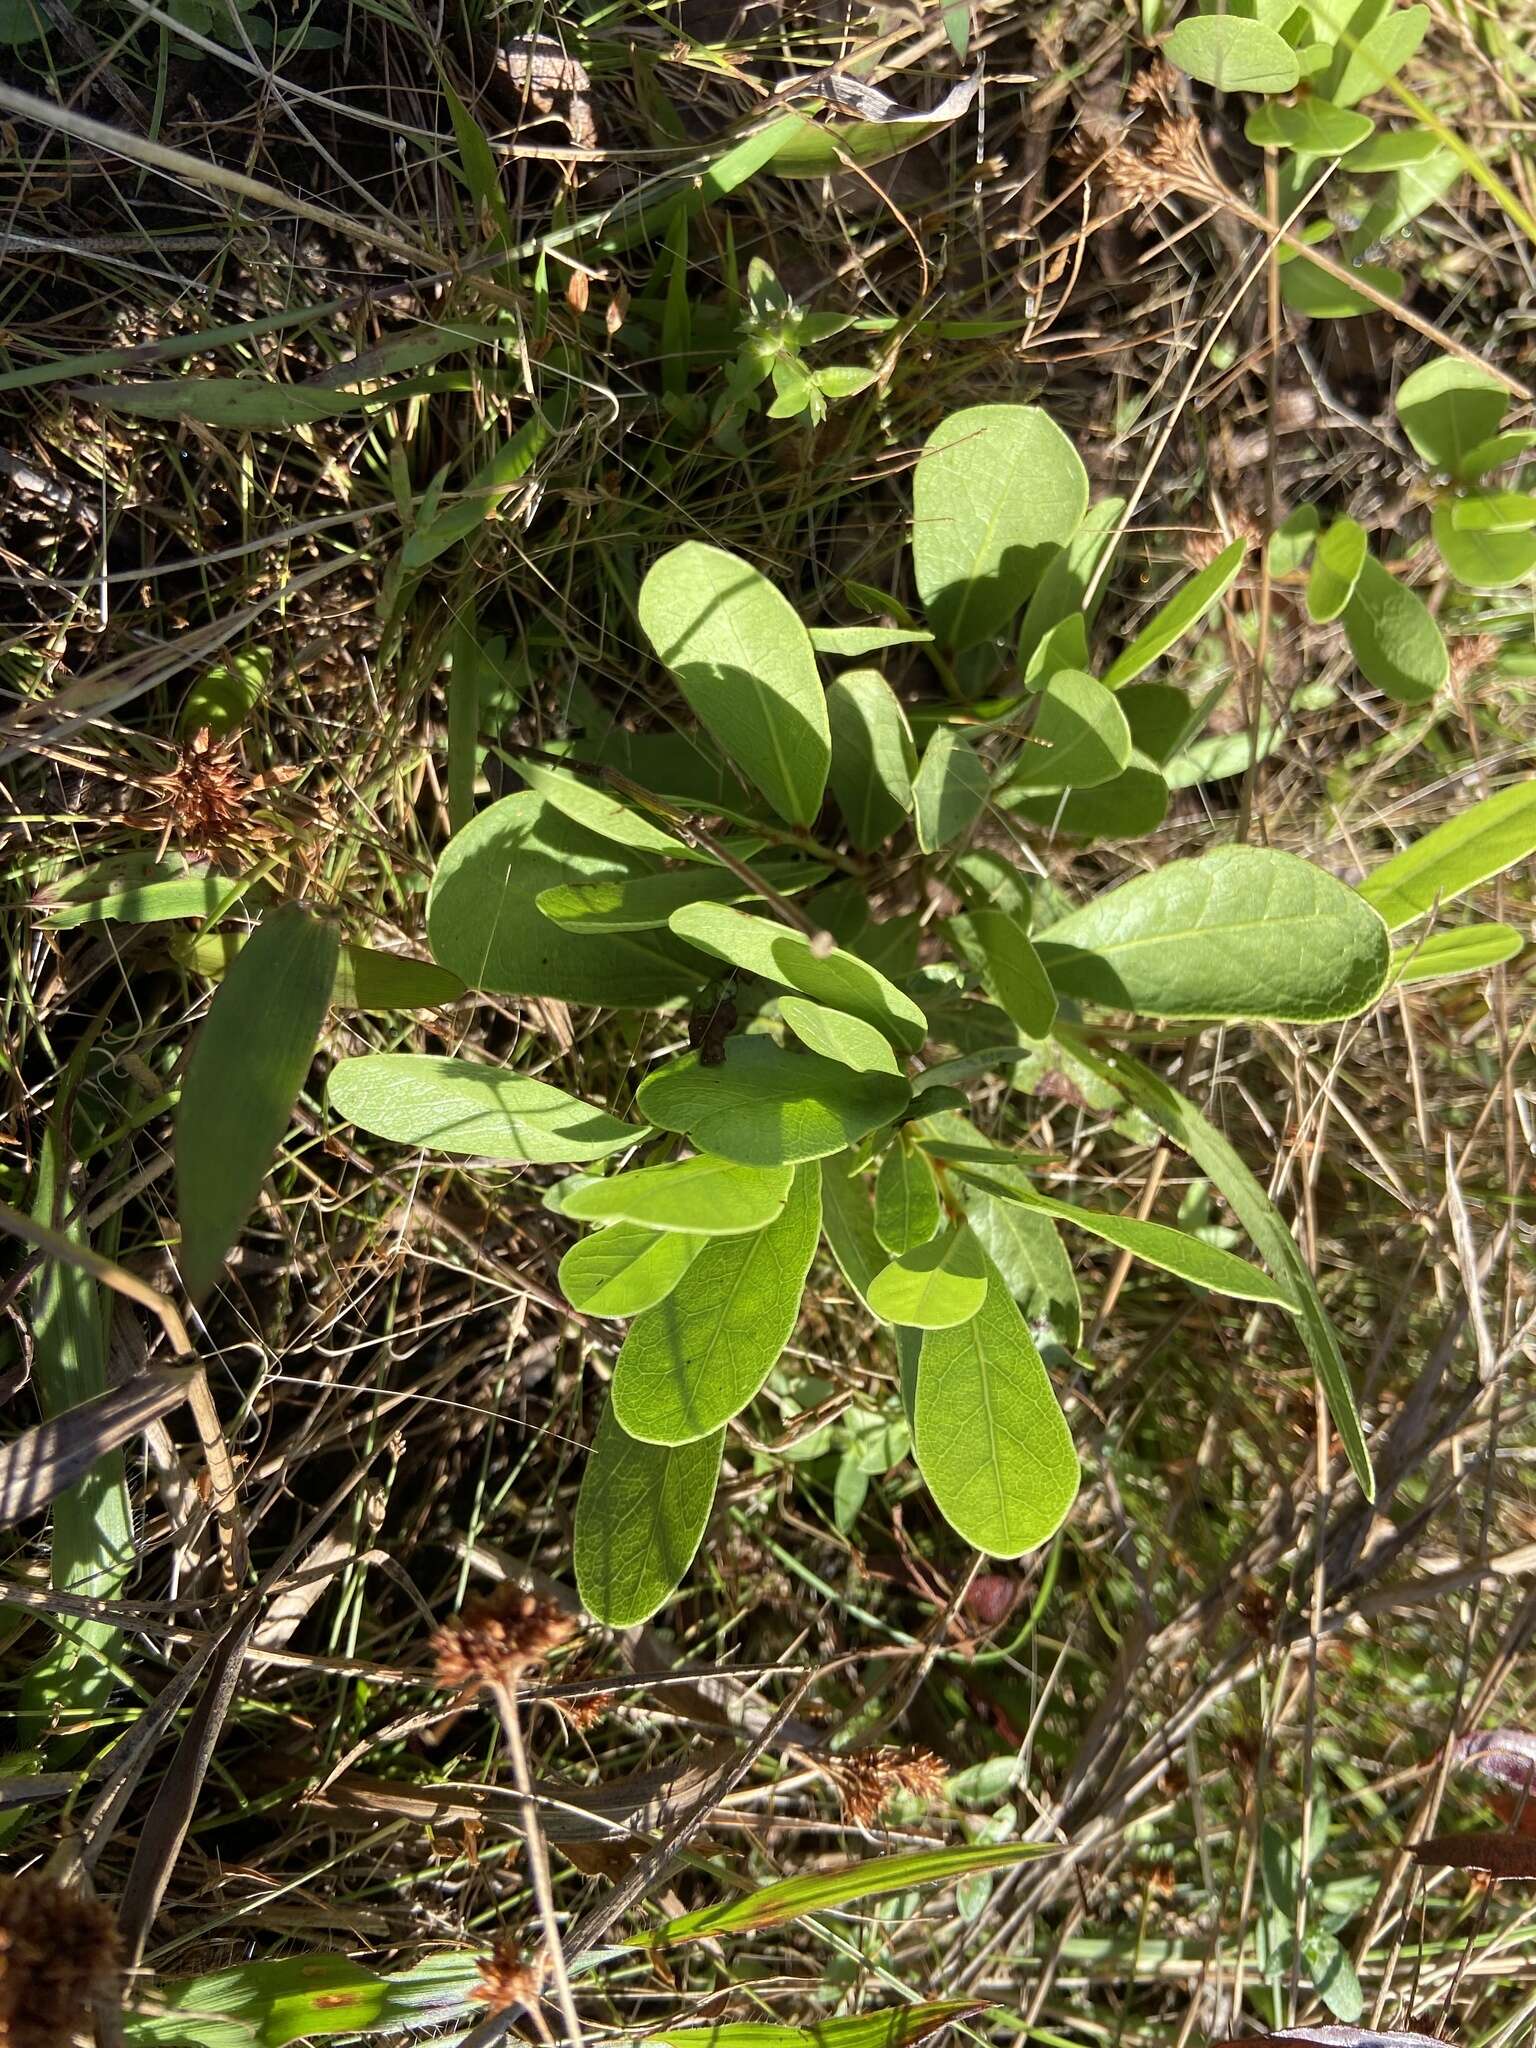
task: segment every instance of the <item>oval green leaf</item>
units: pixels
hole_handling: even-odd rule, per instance
[[[701,1236],[654,1231],[624,1222],[594,1232],[569,1249],[559,1264],[558,1281],[565,1298],[579,1311],[603,1317],[635,1316],[665,1299],[705,1247]]]
[[[1338,156],[1358,147],[1374,133],[1374,122],[1367,116],[1335,105],[1325,99],[1310,97],[1289,105],[1269,101],[1249,116],[1244,133],[1250,144],[1262,147],[1283,147],[1308,156]]]
[[[779,1013],[784,1022],[810,1051],[859,1072],[900,1073],[899,1062],[887,1038],[863,1020],[789,994],[779,997]]]
[[[1222,92],[1284,93],[1293,89],[1301,77],[1294,50],[1274,28],[1234,15],[1192,15],[1180,20],[1163,46],[1168,60],[1192,77]]]
[[[666,1300],[637,1318],[623,1344],[614,1371],[612,1398],[615,1416],[629,1436],[651,1443],[680,1444],[711,1434],[742,1410],[756,1395],[776,1363],[798,1320],[802,1292],[821,1229],[819,1169],[811,1164],[798,1169],[784,1210],[766,1229],[747,1237],[719,1239],[709,1243]]]
[[[1514,957],[1521,949],[1525,940],[1515,928],[1501,923],[1485,922],[1431,934],[1418,944],[1393,950],[1391,980],[1392,986],[1407,986],[1440,981],[1485,971]]]
[[[1016,765],[1008,780],[1008,788],[1049,791],[1098,786],[1118,776],[1128,764],[1133,746],[1127,720],[1112,691],[1087,674],[1065,669],[1054,674],[1039,694],[1037,715]]]
[[[1536,777],[1511,784],[1450,819],[1385,862],[1360,884],[1358,894],[1379,912],[1392,931],[1439,904],[1444,904],[1536,853]]]
[[[257,1197],[309,1069],[335,983],[338,943],[335,930],[291,903],[267,914],[220,984],[193,1044],[175,1116],[176,1191],[181,1233],[180,1263],[187,1294],[196,1302],[211,1288]]]
[[[826,691],[832,743],[830,785],[854,843],[861,851],[873,851],[903,824],[912,807],[916,755],[904,711],[883,677],[874,669],[855,669],[838,676]]]
[[[573,1164],[603,1158],[643,1137],[644,1131],[574,1097],[558,1087],[507,1069],[443,1055],[373,1054],[340,1060],[331,1072],[326,1097],[332,1112],[380,1138],[453,1155],[540,1164]]]
[[[924,1330],[946,1329],[969,1321],[979,1310],[987,1291],[987,1267],[982,1249],[967,1225],[961,1225],[910,1249],[888,1263],[871,1281],[867,1304],[881,1321]]]
[[[735,903],[760,901],[761,892],[729,870],[693,868],[620,880],[557,885],[540,891],[536,899],[540,913],[574,934],[585,936],[663,929],[676,909],[695,901]],[[794,895],[824,879],[827,868],[800,860],[768,857],[755,862],[755,873],[779,894]]]
[[[914,1417],[914,1451],[919,1468],[944,1518],[968,1542],[991,1555],[1013,1558],[1045,1542],[1065,1520],[1078,1491],[1080,1472],[1071,1435],[1042,1362],[1009,1290],[996,1270],[989,1267],[985,1297],[977,1314],[959,1327],[925,1334],[918,1365]]]
[[[706,1154],[681,1161],[636,1168],[603,1179],[587,1181],[572,1190],[562,1206],[565,1214],[582,1221],[633,1223],[657,1230],[721,1237],[749,1234],[763,1229],[781,1212],[789,1195],[794,1170],[788,1166],[756,1167]]]
[[[1281,270],[1281,299],[1287,308],[1306,317],[1321,320],[1338,320],[1361,316],[1378,310],[1378,301],[1305,256],[1299,254]],[[1358,262],[1349,266],[1353,276],[1373,291],[1395,302],[1402,297],[1404,282],[1402,274],[1389,266]]]
[[[1241,536],[1229,544],[1208,566],[1186,582],[1158,612],[1112,665],[1103,682],[1112,691],[1138,677],[1189,631],[1198,625],[1236,579],[1249,543]]]
[[[662,1129],[685,1132],[697,1148],[751,1165],[774,1166],[820,1158],[843,1149],[900,1114],[910,1099],[910,1089],[900,1076],[856,1071],[812,1053],[789,1052],[762,1035],[742,1035],[726,1040],[726,1060],[720,1067],[701,1067],[696,1054],[684,1055],[646,1078],[637,1094],[640,1113]]]
[[[1389,952],[1385,926],[1353,890],[1324,871],[1289,853],[1230,846],[1187,861],[1175,861],[1106,892],[1050,929],[1036,944],[1040,956],[1059,993],[1148,1016],[1194,1020],[1330,1021],[1358,1014],[1376,1000],[1385,985]]]
[[[1345,633],[1359,669],[1369,682],[1399,702],[1413,704],[1429,701],[1449,679],[1449,654],[1437,623],[1421,599],[1367,553],[1353,595],[1343,614]]]
[[[1351,518],[1341,517],[1333,522],[1318,540],[1306,591],[1306,603],[1309,616],[1316,623],[1329,622],[1341,615],[1354,592],[1368,551],[1368,540],[1364,529]]]
[[[1510,515],[1495,505],[1485,515],[1489,523],[1479,523],[1484,502],[1475,499],[1441,500],[1434,508],[1431,521],[1433,537],[1446,568],[1465,587],[1476,590],[1499,590],[1524,581],[1536,567],[1536,533],[1511,527],[1500,528],[1491,522]],[[1490,494],[1506,501],[1521,494]]]
[[[1434,468],[1455,475],[1472,450],[1495,435],[1511,400],[1508,391],[1491,373],[1458,358],[1442,355],[1434,358],[1402,381],[1393,403],[1401,425],[1417,452]]]
[[[449,842],[434,877],[428,904],[428,935],[434,958],[472,987],[515,995],[556,997],[571,1002],[635,1008],[654,1007],[695,988],[705,979],[705,968],[665,931],[597,936],[571,933],[544,916],[536,900],[543,891],[570,884],[631,881],[655,871],[651,856],[618,846],[568,819],[533,792],[520,792],[487,808]]]
[[[792,990],[817,1003],[862,1019],[908,1052],[918,1050],[927,1035],[927,1021],[922,1011],[879,971],[853,953],[836,948],[820,953],[805,936],[772,918],[752,916],[726,906],[696,903],[674,911],[669,923],[674,934],[736,968]]]
[[[960,838],[975,822],[988,800],[991,785],[985,763],[970,742],[954,727],[942,724],[931,735],[912,786],[918,841],[924,852],[934,852]]]
[[[1063,795],[1002,793],[998,800],[1002,806],[1063,837],[1112,840],[1141,838],[1157,828],[1167,813],[1169,798],[1168,784],[1155,763],[1135,749],[1123,774],[1095,788],[1068,792]]]
[[[724,1438],[724,1429],[682,1446],[659,1446],[630,1439],[616,1419],[610,1400],[605,1406],[583,1477],[576,1508],[573,1555],[577,1589],[584,1606],[598,1620],[614,1628],[634,1627],[654,1614],[678,1587],[695,1557],[714,1502]]]
[[[1021,920],[1000,909],[979,907],[967,915],[950,921],[968,957],[975,957],[987,991],[1026,1036],[1038,1040],[1048,1037],[1057,1013],[1056,991]]]
[[[1054,1219],[971,1185],[964,1186],[962,1194],[966,1217],[980,1244],[1008,1288],[1032,1331],[1046,1331],[1065,1349],[1072,1352],[1082,1339],[1081,1300],[1072,1265]]]
[[[1073,537],[1088,506],[1088,478],[1075,449],[1049,415],[1036,406],[981,405],[952,414],[933,431],[917,467],[914,485],[913,568],[928,622],[943,643],[958,652],[992,637],[1003,628],[1034,589],[1057,550]]]
[[[674,548],[652,565],[641,586],[638,608],[640,625],[697,717],[739,769],[788,823],[809,826],[820,808],[830,760],[830,736],[826,703],[808,632],[788,600],[747,561],[705,543],[691,541]]]
[[[941,1208],[936,1178],[927,1156],[899,1139],[888,1148],[876,1176],[874,1220],[875,1236],[887,1254],[898,1256],[933,1239],[940,1226]]]

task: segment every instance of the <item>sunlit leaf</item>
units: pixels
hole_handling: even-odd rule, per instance
[[[1358,893],[1379,912],[1392,931],[1437,905],[1449,902],[1482,882],[1528,859],[1536,850],[1536,778],[1526,778],[1492,794],[1450,818],[1382,864],[1359,885]]]
[[[738,1236],[761,1230],[781,1212],[790,1193],[794,1170],[787,1166],[755,1167],[705,1154],[685,1160],[629,1169],[602,1179],[583,1181],[568,1194],[562,1212],[576,1219],[595,1222],[621,1221],[661,1230],[708,1236]]]
[[[448,1056],[401,1054],[371,1054],[340,1060],[331,1071],[326,1096],[331,1110],[380,1138],[454,1155],[543,1164],[567,1164],[603,1158],[643,1137],[644,1131],[574,1097],[556,1086],[499,1066]]]
[[[565,1298],[579,1311],[605,1317],[629,1317],[640,1313],[666,1298],[708,1242],[701,1236],[652,1230],[624,1222],[592,1232],[567,1252],[559,1264],[558,1281]]]
[[[757,1166],[790,1164],[838,1152],[901,1113],[911,1093],[901,1076],[857,1071],[810,1053],[792,1053],[760,1035],[741,1035],[727,1040],[723,1065],[701,1066],[696,1055],[683,1055],[647,1077],[637,1094],[640,1113],[662,1129],[686,1132],[697,1148]]]

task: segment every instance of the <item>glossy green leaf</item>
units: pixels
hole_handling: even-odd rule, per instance
[[[1496,434],[1510,400],[1508,391],[1491,373],[1455,357],[1440,354],[1404,379],[1393,400],[1398,419],[1417,452],[1434,468],[1456,475],[1470,451]]]
[[[1323,320],[1347,319],[1377,311],[1377,301],[1345,280],[1334,275],[1300,253],[1282,267],[1280,288],[1282,301],[1287,308],[1306,317]],[[1347,266],[1361,284],[1393,301],[1401,300],[1405,283],[1401,273],[1387,265],[1358,263]]]
[[[1370,683],[1401,703],[1416,704],[1430,700],[1449,678],[1449,654],[1438,625],[1419,596],[1404,585],[1368,554],[1362,563],[1358,583],[1343,616],[1346,636],[1360,671]]]
[[[1240,1300],[1274,1303],[1295,1312],[1298,1303],[1292,1290],[1258,1268],[1188,1232],[1148,1220],[1062,1202],[1014,1179],[1002,1179],[993,1169],[956,1162],[953,1170],[997,1197],[1047,1217],[1066,1222],[1196,1286]]]
[[[927,619],[942,642],[958,652],[990,638],[1004,627],[1035,588],[1056,550],[1072,538],[1088,505],[1088,483],[1082,462],[1060,427],[1039,407],[1001,404],[972,407],[950,415],[929,436],[914,479],[913,568]]]
[[[931,1163],[925,1154],[899,1139],[886,1151],[877,1173],[875,1189],[874,1228],[876,1238],[887,1254],[898,1256],[933,1239],[940,1227],[941,1211],[938,1188]]]
[[[991,1555],[1011,1558],[1040,1545],[1060,1527],[1075,1500],[1081,1475],[1072,1439],[1048,1375],[1007,1286],[995,1269],[989,1268],[985,1297],[978,1314],[956,1328],[929,1331],[923,1339],[917,1373],[914,1419],[914,1454],[941,1514],[965,1540]]]
[[[574,934],[586,936],[665,929],[674,910],[696,901],[737,903],[761,901],[761,892],[726,868],[694,868],[619,880],[557,885],[540,891],[536,900],[541,914]],[[778,893],[792,896],[826,878],[827,868],[804,860],[769,857],[754,860],[754,872]]]
[[[583,1221],[633,1223],[653,1229],[719,1237],[752,1234],[767,1226],[786,1205],[794,1175],[791,1166],[755,1167],[705,1154],[680,1161],[635,1168],[601,1179],[585,1181],[572,1190],[563,1204],[564,1214]]]
[[[1342,614],[1357,586],[1368,550],[1367,534],[1353,518],[1341,517],[1333,522],[1318,539],[1306,593],[1307,612],[1313,622],[1322,623],[1336,619]]]
[[[853,953],[836,947],[823,952],[802,934],[770,917],[756,917],[725,906],[693,904],[676,911],[669,922],[674,933],[733,967],[802,994],[814,1002],[857,1016],[909,1051],[918,1050],[927,1034],[927,1022],[921,1010],[879,971]]]
[[[1499,590],[1524,581],[1536,567],[1536,532],[1495,525],[1496,520],[1511,516],[1494,504],[1486,514],[1487,524],[1479,520],[1484,501],[1473,499],[1443,499],[1434,507],[1431,524],[1434,539],[1445,566],[1462,585],[1475,590]],[[1520,494],[1490,494],[1490,498],[1511,500]]]
[[[1008,781],[1009,789],[1052,791],[1100,785],[1118,776],[1128,766],[1132,745],[1128,721],[1113,692],[1087,674],[1062,669],[1052,676],[1039,695],[1037,716]]]
[[[1077,1032],[1061,1028],[1057,1037],[1078,1060],[1142,1111],[1195,1162],[1221,1192],[1268,1266],[1290,1287],[1299,1306],[1297,1328],[1309,1358],[1323,1384],[1331,1417],[1366,1499],[1374,1499],[1375,1483],[1358,1407],[1338,1343],[1311,1272],[1286,1221],[1232,1145],[1195,1106],[1129,1053],[1102,1054]]]
[[[643,1128],[622,1121],[546,1082],[498,1066],[446,1056],[401,1054],[373,1054],[340,1060],[331,1071],[326,1098],[333,1113],[386,1140],[454,1155],[539,1164],[570,1164],[603,1158],[645,1136]]]
[[[1070,1352],[1080,1343],[1082,1331],[1080,1296],[1072,1265],[1054,1219],[967,1183],[962,1188],[962,1200],[969,1225],[1032,1329],[1047,1328],[1056,1341]]]
[[[657,1947],[729,1933],[755,1932],[865,1899],[897,1895],[929,1884],[949,1882],[981,1870],[998,1869],[1059,1852],[1054,1844],[1016,1843],[960,1846],[881,1856],[864,1856],[849,1864],[778,1882],[719,1904],[679,1915],[629,1938],[629,1946]]]
[[[875,1232],[872,1203],[863,1177],[853,1169],[852,1154],[841,1153],[821,1159],[820,1168],[822,1183],[822,1222],[827,1244],[842,1275],[867,1309],[869,1286],[888,1263],[888,1257]]]
[[[1309,10],[1338,43],[1331,65],[1319,80],[1317,89],[1334,104],[1346,108],[1385,85],[1417,52],[1429,28],[1430,16],[1427,6],[1398,7],[1392,0],[1367,0],[1367,5],[1355,7],[1352,0],[1308,0]]]
[[[820,1234],[820,1174],[815,1164],[798,1168],[785,1209],[766,1229],[749,1236],[711,1241],[665,1300],[636,1319],[620,1351],[611,1385],[614,1416],[628,1434],[644,1442],[680,1445],[711,1434],[737,1414],[756,1396],[793,1332],[808,1271]]]
[[[1125,770],[1111,781],[1090,789],[1067,792],[1063,795],[1002,792],[997,799],[1003,807],[1060,836],[1113,841],[1140,838],[1155,830],[1167,813],[1169,798],[1167,782],[1153,761],[1135,750]]]
[[[1114,496],[1090,504],[1076,532],[1053,554],[1028,604],[1020,630],[1016,655],[1021,672],[1030,673],[1035,655],[1053,629],[1070,618],[1081,617],[1087,630],[1097,613],[1108,580],[1102,580],[1092,600],[1087,593],[1106,550],[1113,545],[1127,501]]]
[[[876,1072],[900,1075],[900,1063],[885,1035],[860,1019],[789,994],[779,997],[780,1017],[804,1046],[814,1053],[859,1072]]]
[[[636,1626],[654,1614],[680,1585],[698,1550],[714,1501],[724,1440],[723,1428],[692,1442],[675,1446],[648,1444],[629,1437],[616,1418],[611,1399],[605,1406],[583,1476],[576,1507],[573,1558],[577,1589],[584,1606],[598,1620],[616,1629]]]
[[[1393,950],[1391,982],[1392,986],[1411,986],[1483,972],[1516,956],[1525,942],[1520,932],[1503,923],[1483,922],[1430,934],[1418,944]]]
[[[963,918],[951,919],[951,926],[964,938],[966,954],[975,953],[987,992],[1027,1037],[1041,1040],[1049,1035],[1057,1010],[1057,994],[1023,923],[1003,910],[980,907]]]
[[[1269,100],[1249,116],[1244,133],[1249,143],[1256,146],[1283,147],[1308,156],[1337,156],[1356,148],[1374,133],[1374,124],[1369,117],[1335,105],[1320,97],[1309,97],[1288,105]]]
[[[792,824],[811,825],[820,807],[830,759],[830,736],[825,698],[808,632],[788,600],[747,561],[705,543],[689,541],[671,550],[652,565],[641,586],[638,610],[641,627],[697,717],[740,771],[763,793],[778,814]]]
[[[925,1330],[946,1329],[966,1322],[977,1314],[987,1293],[987,1267],[982,1249],[967,1225],[961,1225],[910,1249],[888,1263],[872,1280],[868,1292],[868,1306],[882,1321]]]
[[[1295,52],[1274,28],[1233,15],[1185,15],[1163,45],[1167,59],[1194,78],[1222,92],[1282,93],[1294,89],[1300,78]]]
[[[750,1165],[773,1166],[823,1157],[841,1150],[902,1113],[911,1095],[906,1082],[898,1076],[856,1071],[815,1054],[788,1051],[762,1035],[742,1035],[727,1039],[724,1065],[703,1067],[695,1054],[683,1055],[647,1077],[637,1094],[640,1113],[662,1129],[685,1132],[699,1150],[715,1152]]]
[[[635,1316],[665,1299],[705,1247],[702,1236],[652,1230],[626,1222],[594,1231],[571,1248],[560,1261],[557,1278],[564,1297],[579,1311],[603,1317]]]
[[[1527,778],[1496,792],[1449,819],[1378,867],[1360,884],[1358,893],[1382,915],[1390,931],[1536,854],[1536,778]]]
[[[850,659],[857,659],[894,646],[930,644],[934,638],[930,632],[919,628],[871,624],[809,629],[812,644],[818,653]]]
[[[989,798],[990,781],[984,761],[957,727],[942,725],[934,730],[924,751],[913,786],[916,825],[920,847],[930,853],[949,845],[971,829]]]
[[[1286,852],[1228,846],[1191,860],[1174,861],[1103,893],[1037,939],[1037,951],[1059,993],[1146,1015],[1176,1019],[1326,1021],[1356,1015],[1374,1002],[1386,982],[1388,948],[1385,927],[1352,890],[1322,869]]]
[[[906,717],[896,697],[877,670],[859,669],[842,673],[827,689],[827,702],[832,744],[830,785],[855,845],[862,851],[873,851],[903,824],[912,807],[916,755]]]
[[[1112,665],[1104,678],[1105,687],[1113,691],[1136,678],[1200,623],[1235,581],[1249,543],[1241,536],[1226,547],[1208,566],[1189,579],[1159,611]],[[1200,17],[1201,21],[1232,21],[1239,26],[1254,26],[1236,22],[1234,17]]]
[[[253,1206],[309,1069],[334,986],[338,948],[335,930],[292,904],[268,913],[219,986],[191,1049],[175,1118],[177,1210],[181,1228],[180,1264],[187,1293],[195,1302],[208,1293]]]
[[[438,865],[428,903],[428,934],[434,958],[473,987],[509,994],[553,996],[571,1002],[646,1009],[688,992],[705,980],[707,969],[666,931],[600,935],[572,934],[543,915],[536,900],[543,890],[586,882],[627,882],[655,872],[651,856],[613,844],[567,818],[534,793],[524,791],[488,807],[450,841]]]

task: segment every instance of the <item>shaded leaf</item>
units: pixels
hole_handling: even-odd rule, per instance
[[[1076,532],[1053,554],[1028,604],[1020,630],[1017,648],[1018,665],[1027,678],[1034,675],[1035,658],[1054,628],[1071,618],[1082,619],[1086,655],[1086,632],[1096,616],[1108,581],[1104,579],[1090,601],[1086,594],[1106,550],[1112,545],[1127,501],[1114,497],[1096,501],[1088,507]]]
[[[888,1254],[898,1256],[933,1239],[941,1221],[941,1204],[932,1166],[925,1155],[900,1139],[887,1149],[876,1175],[874,1225],[876,1239]]]
[[[51,930],[64,930],[103,920],[145,924],[188,918],[202,920],[216,919],[235,902],[258,903],[267,891],[238,878],[200,868],[188,870],[175,863],[134,856],[122,861],[108,861],[49,883],[34,897],[34,908],[45,917]]]
[[[919,844],[925,852],[934,852],[958,839],[971,828],[988,800],[991,784],[985,764],[970,742],[953,726],[941,725],[932,732],[912,786]]]
[[[969,1184],[961,1191],[966,1216],[975,1235],[1031,1326],[1047,1325],[1058,1342],[1068,1351],[1076,1348],[1082,1333],[1080,1296],[1071,1264],[1054,1219]]]
[[[332,1112],[389,1141],[464,1156],[542,1164],[567,1164],[602,1158],[640,1139],[644,1131],[574,1097],[555,1086],[508,1069],[443,1055],[371,1054],[337,1061],[328,1081],[327,1099]]]
[[[674,933],[731,966],[804,995],[812,1001],[862,1019],[904,1049],[915,1052],[926,1036],[928,1022],[919,1008],[876,969],[853,953],[840,949],[820,951],[802,934],[769,917],[755,917],[723,905],[691,904],[674,912],[669,923]]]
[[[903,1112],[911,1092],[900,1076],[857,1072],[811,1053],[790,1053],[763,1036],[729,1038],[723,1066],[701,1067],[695,1054],[682,1056],[646,1078],[637,1095],[639,1111],[659,1128],[686,1132],[696,1147],[753,1165],[772,1166],[818,1158],[841,1150]]]
[[[856,1171],[849,1171],[854,1163],[850,1154],[840,1153],[821,1160],[823,1230],[837,1267],[867,1309],[869,1287],[888,1262],[887,1254],[876,1235],[871,1201],[864,1181]]]
[[[761,892],[725,868],[695,869],[643,875],[632,879],[560,884],[541,890],[536,899],[540,913],[572,933],[586,936],[665,929],[674,909],[699,901],[738,903],[761,901]],[[755,862],[754,871],[779,894],[794,895],[824,879],[827,868],[801,860],[769,857]]]
[[[1376,311],[1378,302],[1346,280],[1335,275],[1299,252],[1281,271],[1281,298],[1286,308],[1310,318],[1328,320],[1352,318]],[[1391,300],[1401,300],[1405,283],[1402,274],[1388,265],[1357,263],[1348,266],[1360,283]]]
[[[1132,741],[1126,717],[1113,692],[1088,675],[1065,668],[1053,674],[1040,693],[1038,712],[1021,755],[1008,778],[1008,788],[1050,791],[1098,786],[1118,776],[1129,763]]]
[[[591,1615],[611,1627],[628,1628],[650,1618],[678,1587],[696,1555],[714,1500],[724,1439],[724,1429],[682,1446],[644,1444],[629,1437],[616,1419],[610,1399],[605,1405],[582,1480],[576,1508],[573,1559],[578,1594]]]
[[[1049,1035],[1057,1012],[1056,994],[1047,972],[1022,923],[1005,911],[980,906],[968,914],[948,921],[968,958],[974,954],[988,993],[1027,1037],[1041,1040]]]
[[[1085,790],[1074,790],[1061,795],[1002,791],[997,800],[1001,806],[1063,836],[1111,840],[1142,838],[1156,829],[1166,815],[1169,799],[1168,784],[1153,761],[1134,749],[1126,769],[1111,781]]]
[[[1321,97],[1310,96],[1290,105],[1269,101],[1254,111],[1245,125],[1245,138],[1255,146],[1283,147],[1310,156],[1335,156],[1356,148],[1374,133],[1374,124],[1369,117],[1335,105]]]
[[[901,826],[912,807],[916,756],[904,711],[882,676],[872,668],[844,672],[827,689],[827,704],[832,742],[830,785],[856,847],[871,852]]]

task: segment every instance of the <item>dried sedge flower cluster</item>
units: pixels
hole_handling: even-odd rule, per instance
[[[616,1704],[616,1695],[609,1691],[598,1691],[584,1696],[554,1699],[550,1701],[571,1729],[579,1733],[588,1732]]]
[[[115,1988],[118,1972],[118,1940],[112,1916],[105,1906],[38,1874],[0,1881],[0,2048],[68,2048],[86,2035],[94,2003]]]
[[[497,1938],[490,1953],[477,1962],[479,1982],[470,1995],[496,2013],[514,2006],[531,2007],[540,1996],[549,1973],[548,1953],[542,1952],[532,1960],[526,1959],[516,1937],[504,1935]]]
[[[251,775],[242,758],[238,738],[218,739],[207,729],[199,729],[180,745],[174,765],[164,774],[147,778],[152,800],[149,809],[132,822],[161,832],[160,858],[173,837],[188,851],[216,855],[229,850],[244,852],[254,845],[273,844],[277,835],[270,823],[250,815],[250,797],[264,790],[271,778]]]
[[[849,1824],[863,1828],[871,1826],[899,1792],[931,1802],[944,1794],[948,1773],[941,1758],[924,1749],[889,1747],[852,1752],[837,1761],[832,1774],[839,1796],[843,1819]]]
[[[1114,143],[1102,157],[1100,168],[1116,192],[1129,203],[1154,206],[1177,190],[1212,202],[1226,195],[1224,185],[1205,149],[1199,118],[1170,112],[1157,122],[1143,148],[1130,147],[1130,138]],[[1129,132],[1139,142],[1141,130]]]
[[[553,1602],[508,1583],[486,1597],[468,1602],[461,1612],[435,1632],[432,1641],[436,1683],[445,1690],[472,1687],[508,1687],[572,1635],[576,1623]]]

